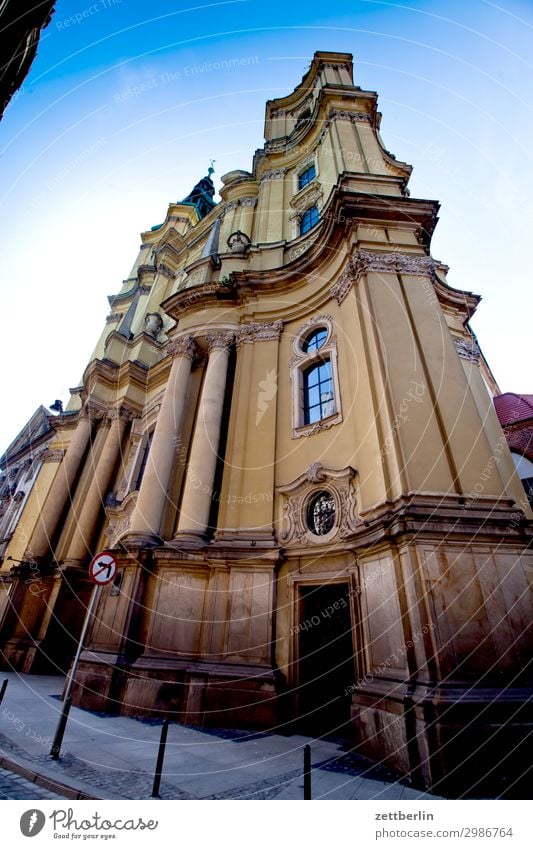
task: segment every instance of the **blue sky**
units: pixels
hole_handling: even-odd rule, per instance
[[[3,236],[1,296],[4,325],[1,342],[4,366],[1,379],[6,412],[0,424],[0,453],[40,403],[47,405],[56,397],[68,401],[68,388],[77,385],[108,312],[106,296],[118,291],[136,256],[140,232],[163,220],[167,204],[186,195],[214,157],[218,187],[220,175],[235,168],[250,169],[254,150],[262,145],[265,100],[289,93],[298,84],[316,49],[353,52],[356,84],[378,92],[384,142],[391,152],[414,166],[410,194],[441,201],[440,219],[432,244],[432,255],[450,265],[449,283],[484,296],[473,325],[503,391],[533,392],[530,364],[531,317],[530,226],[533,209],[531,46],[533,8],[531,2],[385,2],[288,3],[247,0],[213,3],[124,0],[58,0],[56,14],[44,34],[31,73],[0,124],[0,210]],[[215,69],[216,63],[230,59],[249,60],[238,68]]]

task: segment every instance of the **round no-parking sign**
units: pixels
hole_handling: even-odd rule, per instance
[[[94,583],[100,585],[104,585],[111,582],[115,577],[117,570],[117,564],[113,555],[107,552],[102,552],[94,557],[89,566],[89,576]]]

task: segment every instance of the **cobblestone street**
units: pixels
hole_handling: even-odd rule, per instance
[[[31,800],[37,799],[44,800],[62,799],[65,798],[45,789],[37,784],[33,783],[17,774],[8,770],[0,768],[0,799],[22,800],[26,799]]]

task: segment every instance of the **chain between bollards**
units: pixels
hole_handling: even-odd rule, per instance
[[[2,685],[0,689],[0,704],[2,703],[7,687],[8,683],[8,679],[5,679],[2,684]]]
[[[311,791],[311,748],[308,744],[304,746],[304,800],[312,800]]]
[[[72,697],[69,695],[64,701],[61,715],[51,749],[50,754],[53,760],[58,760],[59,758],[63,738],[72,702]]]
[[[169,720],[165,719],[162,726],[157,761],[152,791],[151,798],[160,798],[159,794],[160,788],[163,765],[169,724]]]

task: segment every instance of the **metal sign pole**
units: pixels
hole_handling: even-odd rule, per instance
[[[72,701],[71,694],[79,661],[82,651],[89,624],[92,618],[100,592],[101,586],[95,585],[93,589],[89,605],[87,610],[76,653],[68,676],[68,680],[63,701],[63,707],[50,752],[51,759],[58,760],[62,742]]]
[[[83,646],[90,621],[93,615],[97,600],[100,594],[101,586],[95,584],[92,594],[79,640],[78,646],[69,675],[69,680],[67,684],[63,701],[66,701],[70,696],[74,682],[75,675],[81,654],[83,650]]]

